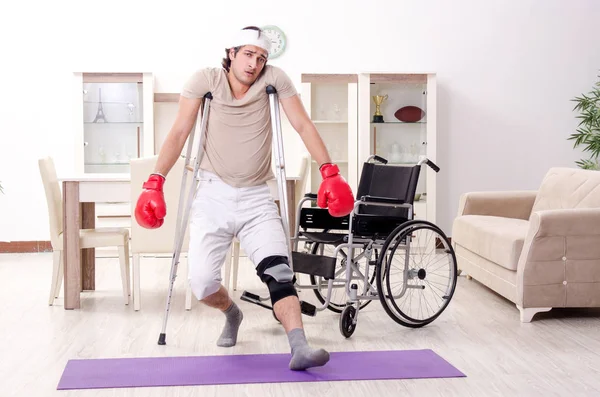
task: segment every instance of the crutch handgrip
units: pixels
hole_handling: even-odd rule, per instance
[[[276,94],[277,92],[276,88],[274,86],[270,85],[268,86],[267,86],[266,90],[267,94]]]

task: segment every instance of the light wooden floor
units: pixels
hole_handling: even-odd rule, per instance
[[[454,299],[444,315],[426,328],[414,330],[399,326],[386,315],[378,302],[374,302],[361,313],[357,330],[351,339],[344,339],[338,329],[338,315],[329,311],[321,312],[314,318],[303,317],[310,344],[340,351],[430,348],[466,374],[468,378],[271,384],[67,391],[57,391],[56,387],[68,359],[85,358],[270,353],[289,352],[286,335],[268,310],[238,300],[241,290],[262,291],[262,287],[248,262],[241,260],[240,289],[235,296],[245,314],[237,347],[226,349],[214,345],[223,324],[223,316],[195,303],[191,312],[184,311],[183,278],[178,279],[167,335],[167,346],[157,346],[157,338],[161,327],[170,263],[168,259],[145,259],[142,263],[142,310],[138,312],[122,304],[117,259],[98,259],[97,291],[83,294],[81,311],[64,311],[61,297],[52,308],[46,304],[51,272],[51,254],[0,254],[0,320],[0,396],[229,396],[233,393],[245,396],[367,396],[600,396],[600,310],[562,310],[541,314],[528,324],[520,324],[518,310],[510,303],[476,283],[461,277]],[[306,290],[303,294],[312,297],[312,292]]]

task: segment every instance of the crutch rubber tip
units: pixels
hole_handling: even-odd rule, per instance
[[[161,345],[166,345],[166,335],[165,333],[161,333],[159,337],[158,344]]]
[[[266,90],[267,94],[273,94],[277,93],[277,91],[275,87],[271,85],[270,85],[266,87]]]

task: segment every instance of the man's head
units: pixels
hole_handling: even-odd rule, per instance
[[[250,85],[254,83],[264,72],[270,49],[270,39],[262,32],[260,28],[254,26],[250,26],[238,31],[226,49],[226,56],[222,61],[223,68],[228,72],[232,73],[235,78],[243,84]]]

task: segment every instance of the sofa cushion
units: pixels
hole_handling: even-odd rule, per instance
[[[516,271],[518,262],[529,227],[529,222],[526,220],[493,216],[477,215],[464,215],[456,218],[453,225],[452,236],[452,241],[493,262],[507,269]]]
[[[584,208],[596,208],[600,207],[600,172],[593,170],[586,170],[577,168],[553,167],[546,174],[543,180],[533,205],[532,212],[544,210]]]

